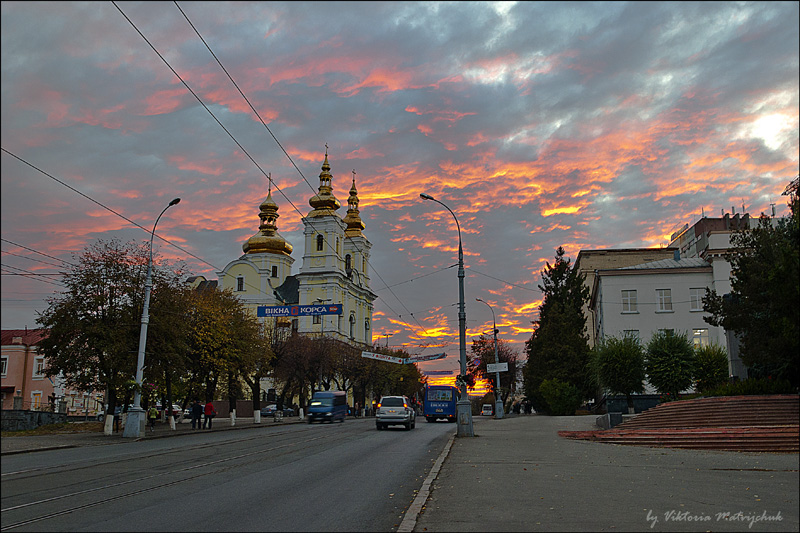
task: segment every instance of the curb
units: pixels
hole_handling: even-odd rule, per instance
[[[430,488],[433,482],[437,477],[443,463],[451,448],[455,438],[455,434],[450,436],[446,445],[432,468],[414,500],[405,513],[404,518],[397,530],[397,532],[413,532],[418,517],[427,500],[430,493]]]

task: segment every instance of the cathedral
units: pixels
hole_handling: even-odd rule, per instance
[[[230,289],[256,316],[259,306],[340,306],[341,314],[279,317],[261,317],[260,321],[277,321],[277,326],[289,328],[298,333],[330,336],[347,342],[372,345],[371,325],[373,305],[376,295],[370,290],[369,263],[371,244],[363,234],[365,226],[361,219],[354,173],[348,199],[346,216],[342,218],[336,211],[342,206],[333,193],[331,169],[326,151],[317,194],[308,200],[312,209],[302,220],[304,227],[304,244],[302,264],[297,274],[292,274],[293,246],[280,235],[277,228],[278,206],[271,196],[271,185],[266,199],[260,204],[258,232],[247,240],[242,246],[244,254],[217,273],[221,287]]]

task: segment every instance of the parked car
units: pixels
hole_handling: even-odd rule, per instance
[[[376,426],[379,431],[391,425],[403,425],[408,430],[415,428],[415,422],[416,414],[409,399],[405,396],[384,396],[377,405],[376,412]]]
[[[262,408],[260,411],[262,417],[272,417],[278,409],[276,404],[272,404]],[[295,415],[294,409],[289,407],[284,407],[282,411],[284,417],[290,417]]]
[[[166,416],[169,416],[171,414],[177,419],[183,411],[179,404],[173,404],[171,411],[167,410]],[[156,404],[156,408],[158,412],[160,418],[162,413],[162,408],[160,404]]]
[[[493,406],[490,404],[483,404],[481,412],[482,417],[483,416],[492,416],[493,414]]]

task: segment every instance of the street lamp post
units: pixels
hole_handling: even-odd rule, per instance
[[[145,423],[144,411],[141,406],[141,393],[147,336],[147,331],[149,320],[149,305],[152,283],[152,259],[153,239],[158,221],[168,208],[179,203],[181,198],[175,198],[164,208],[155,221],[151,235],[149,257],[145,285],[145,296],[142,313],[136,373],[136,388],[134,392],[133,407],[129,409],[126,423],[122,437],[138,438],[144,433]]]
[[[320,315],[321,331],[321,336],[324,337],[324,325],[325,315]],[[333,301],[330,299],[315,298],[315,303],[319,303],[323,304]]]
[[[504,414],[504,409],[502,400],[500,396],[500,374],[498,369],[495,373],[496,374],[495,409],[495,419],[502,419]],[[475,301],[483,302],[489,307],[492,312],[493,318],[494,351],[495,359],[495,365],[498,365],[499,361],[498,354],[497,337],[498,331],[496,327],[496,323],[495,314],[492,306],[478,297]]]
[[[457,404],[457,437],[474,437],[473,423],[470,403],[465,380],[466,376],[466,318],[464,298],[464,277],[463,252],[460,228],[457,218],[453,211],[442,202],[427,194],[421,192],[420,197],[427,200],[431,200],[441,205],[451,213],[455,220],[457,226],[459,246],[458,255],[459,301],[459,321],[460,383],[461,394]]]

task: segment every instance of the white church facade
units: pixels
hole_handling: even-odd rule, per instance
[[[277,232],[278,206],[271,196],[271,186],[267,197],[259,206],[260,225],[257,232],[243,244],[243,255],[218,272],[220,287],[230,289],[256,316],[258,307],[329,305],[341,305],[341,314],[291,317],[283,318],[261,317],[260,321],[277,321],[277,325],[302,334],[315,334],[333,337],[346,342],[368,345],[372,344],[372,314],[375,295],[370,288],[369,264],[371,244],[363,233],[365,226],[360,218],[359,203],[354,175],[347,202],[347,212],[343,219],[337,212],[342,206],[333,193],[331,169],[326,149],[318,192],[308,201],[312,209],[302,220],[304,227],[304,243],[302,263],[297,274],[292,273],[294,247]]]

